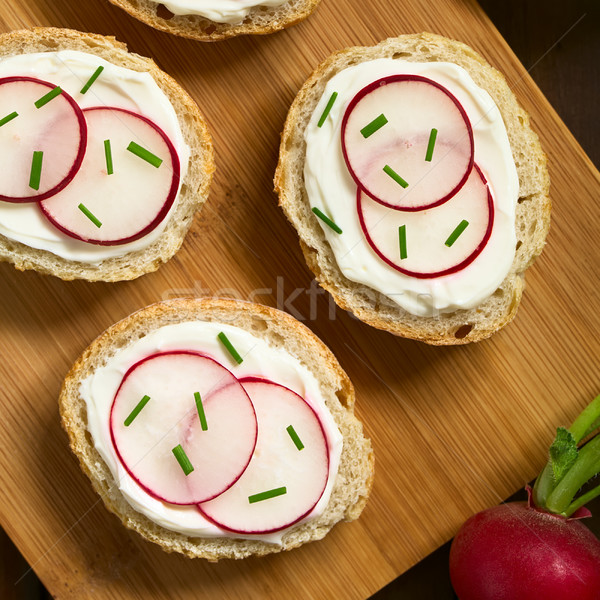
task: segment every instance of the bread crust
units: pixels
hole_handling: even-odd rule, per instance
[[[126,45],[111,37],[59,28],[33,28],[0,35],[0,59],[19,54],[65,50],[76,50],[99,56],[114,64],[136,71],[149,73],[169,99],[176,112],[186,144],[191,148],[187,174],[165,229],[157,241],[146,248],[92,264],[65,259],[45,250],[38,250],[0,235],[0,261],[12,262],[18,270],[34,269],[42,273],[54,275],[65,280],[84,279],[91,281],[113,281],[130,280],[155,270],[174,255],[180,247],[196,213],[206,201],[209,188],[215,168],[212,140],[205,121],[196,104],[175,80],[158,68],[153,60],[128,52]]]
[[[364,437],[361,424],[353,414],[355,395],[353,386],[331,351],[306,327],[289,315],[273,308],[237,300],[214,298],[170,300],[151,305],[136,312],[106,330],[81,355],[65,378],[59,400],[62,425],[69,437],[71,448],[78,458],[82,469],[87,475],[109,510],[118,516],[125,526],[136,531],[145,538],[160,545],[166,552],[179,552],[190,557],[199,557],[214,561],[224,558],[242,558],[252,555],[262,555],[291,549],[309,541],[320,539],[340,520],[350,521],[358,518],[366,503],[372,487],[374,471],[374,458],[370,440]],[[307,367],[318,380],[327,405],[344,437],[344,443],[340,465],[329,503],[321,517],[307,523],[300,523],[284,535],[282,546],[257,541],[226,538],[195,538],[164,529],[133,509],[122,495],[112,474],[96,449],[87,428],[87,409],[79,390],[81,382],[103,365],[122,348],[158,328],[166,325],[194,320],[221,321],[244,329],[273,345],[283,348]]]
[[[262,35],[269,34],[294,25],[307,18],[316,8],[321,0],[290,0],[280,7],[254,7],[241,24],[234,25],[223,23],[217,23],[198,15],[174,15],[170,17],[161,16],[160,4],[147,0],[108,0],[113,4],[121,8],[137,19],[157,29],[176,35],[205,42],[210,42],[222,40],[241,35]]]
[[[538,138],[529,125],[529,116],[518,103],[503,76],[472,49],[463,43],[430,33],[420,33],[390,38],[372,47],[352,47],[333,54],[318,67],[301,88],[291,106],[282,132],[279,159],[274,181],[275,190],[279,196],[279,204],[299,235],[301,248],[307,263],[322,287],[329,291],[341,308],[348,310],[370,325],[397,335],[436,345],[454,345],[484,340],[502,328],[514,318],[524,289],[524,272],[542,251],[549,228],[551,207],[547,161]],[[516,212],[517,251],[509,273],[496,291],[478,307],[429,318],[410,314],[381,293],[346,278],[338,267],[332,250],[319,224],[311,216],[303,175],[306,148],[304,132],[327,83],[336,74],[351,65],[380,58],[393,58],[418,62],[448,61],[458,64],[470,74],[476,84],[489,92],[499,109],[505,123],[519,178],[519,197]]]

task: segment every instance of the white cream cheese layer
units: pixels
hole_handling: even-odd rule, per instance
[[[181,181],[187,172],[190,151],[185,142],[174,108],[149,73],[142,73],[116,66],[97,56],[75,51],[62,51],[45,53],[26,54],[0,59],[0,77],[17,76],[34,77],[55,84],[71,95],[82,108],[97,106],[107,106],[127,109],[147,117],[159,126],[172,141],[181,162]],[[155,242],[164,231],[169,215],[153,230],[140,239],[122,245],[104,246],[90,244],[67,236],[48,222],[35,202],[18,204],[0,201],[0,234],[34,248],[48,251],[66,259],[94,264],[108,258],[122,256],[130,252],[143,249]],[[85,95],[79,92],[100,65],[105,68]],[[171,210],[178,204],[176,199]]]
[[[299,361],[281,349],[277,349],[242,329],[230,325],[204,322],[188,322],[161,327],[121,350],[102,367],[81,383],[80,392],[87,405],[88,427],[96,448],[108,466],[124,496],[133,508],[164,528],[191,536],[208,537],[220,536],[253,539],[279,544],[286,530],[262,535],[243,535],[224,531],[206,520],[194,506],[178,506],[165,503],[154,498],[141,488],[120,463],[111,440],[109,421],[110,411],[115,394],[127,370],[141,359],[156,353],[183,349],[197,351],[213,358],[227,368],[238,378],[253,376],[266,378],[289,388],[305,399],[319,416],[325,432],[330,453],[328,482],[323,495],[313,510],[302,522],[321,516],[328,503],[339,467],[343,439],[331,414],[327,408],[316,379]],[[242,364],[236,364],[216,337],[222,330],[243,358]]]
[[[476,85],[464,69],[451,63],[418,63],[387,59],[379,59],[347,68],[334,76],[328,83],[305,131],[306,151],[304,179],[310,205],[324,211],[344,232],[339,235],[319,220],[340,269],[347,278],[381,292],[412,314],[429,317],[477,306],[496,290],[509,272],[516,249],[515,214],[519,190],[518,177],[503,119],[490,95]],[[494,225],[489,241],[479,256],[466,268],[458,272],[434,279],[421,279],[404,275],[380,259],[367,242],[361,228],[356,208],[357,187],[346,167],[341,148],[341,123],[347,106],[358,92],[373,81],[395,74],[415,74],[432,79],[448,89],[465,109],[473,129],[475,149],[474,158],[489,183],[495,206]],[[334,91],[338,96],[323,126],[319,128],[317,124]],[[463,217],[457,214],[458,222]]]
[[[175,15],[198,15],[208,19],[217,23],[224,23],[233,25],[241,24],[252,8],[259,6],[272,7],[279,6],[290,0],[163,0],[152,0],[159,4],[162,4]]]

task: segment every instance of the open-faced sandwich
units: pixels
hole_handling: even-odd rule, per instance
[[[113,281],[131,279],[156,269],[179,249],[197,211],[206,199],[214,168],[212,142],[205,123],[195,103],[180,86],[150,60],[128,52],[126,46],[108,37],[55,28],[41,28],[0,35],[0,146],[3,158],[0,162],[0,260],[10,261],[19,269],[33,269],[69,280],[78,279]]]
[[[373,480],[373,455],[370,441],[364,437],[361,424],[353,415],[354,389],[332,353],[310,330],[285,313],[263,306],[237,301],[207,298],[194,300],[174,300],[149,306],[109,328],[84,352],[65,379],[60,398],[62,421],[79,461],[108,508],[128,526],[166,550],[209,559],[238,558],[287,550],[323,537],[338,521],[357,519],[366,504]]]
[[[460,344],[487,338],[514,318],[524,287],[524,272],[543,249],[550,220],[549,180],[545,156],[524,112],[502,76],[466,45],[436,35],[424,33],[390,39],[372,47],[352,48],[336,53],[319,66],[300,91],[290,109],[283,133],[275,184],[283,210],[298,233],[306,261],[322,285],[343,309],[350,310],[366,323],[396,334],[435,344]]]

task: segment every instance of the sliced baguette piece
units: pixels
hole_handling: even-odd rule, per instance
[[[206,124],[196,104],[175,80],[158,68],[153,60],[128,52],[126,45],[111,37],[59,28],[35,28],[30,30],[22,30],[0,35],[0,59],[18,54],[75,50],[98,56],[116,65],[136,71],[149,73],[170,101],[178,117],[185,141],[190,149],[188,171],[165,229],[159,239],[145,249],[103,260],[96,264],[68,260],[47,251],[35,249],[0,235],[0,261],[10,261],[19,270],[33,269],[43,273],[57,276],[65,280],[84,279],[91,281],[113,281],[130,280],[155,270],[174,255],[180,247],[196,213],[206,200],[215,167],[212,141]]]
[[[352,47],[333,54],[316,69],[300,90],[289,111],[282,135],[279,159],[274,181],[275,190],[279,195],[279,203],[288,219],[298,232],[301,248],[307,263],[322,287],[328,290],[341,308],[351,311],[364,322],[397,335],[436,345],[463,344],[487,338],[514,319],[524,288],[524,273],[543,249],[550,224],[549,178],[546,158],[536,133],[530,127],[528,114],[521,108],[503,76],[467,45],[435,34],[421,33],[390,38],[372,47]],[[415,316],[404,310],[386,296],[364,285],[356,283],[345,277],[337,265],[333,252],[318,222],[311,213],[303,178],[306,148],[304,132],[327,83],[335,74],[353,65],[380,58],[391,58],[414,62],[450,61],[464,68],[477,85],[489,92],[501,112],[508,134],[519,177],[519,197],[516,212],[517,251],[509,273],[496,291],[480,305],[470,310],[461,310],[431,318]]]
[[[110,0],[111,3],[123,9],[137,19],[157,29],[173,34],[205,42],[217,41],[240,35],[265,35],[290,27],[306,19],[316,8],[321,0],[290,0],[279,6],[272,7],[264,6],[257,6],[251,9],[246,18],[239,24],[218,23],[198,15],[174,15],[162,4],[149,0]]]
[[[223,558],[242,558],[252,555],[262,555],[291,549],[313,540],[321,539],[339,521],[357,519],[366,504],[372,486],[374,470],[374,458],[370,441],[364,437],[362,424],[353,416],[355,393],[351,382],[329,349],[307,328],[288,314],[269,307],[230,299],[203,298],[170,300],[148,306],[112,326],[91,344],[76,362],[65,379],[60,395],[60,410],[63,426],[69,436],[71,448],[78,458],[81,466],[109,510],[116,514],[126,526],[136,531],[145,538],[158,544],[167,552],[179,552],[190,557],[200,557],[213,561]],[[299,360],[317,379],[327,405],[344,438],[340,466],[328,506],[319,518],[294,527],[284,535],[282,546],[257,541],[226,538],[194,538],[164,529],[133,509],[120,492],[116,481],[95,447],[87,428],[86,404],[80,393],[80,383],[123,348],[162,326],[189,321],[223,322],[243,329],[275,348],[280,348]]]

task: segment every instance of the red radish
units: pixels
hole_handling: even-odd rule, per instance
[[[253,458],[242,476],[231,488],[216,498],[199,506],[200,511],[210,520],[223,529],[243,533],[267,533],[284,529],[299,521],[311,512],[323,494],[327,483],[329,467],[329,452],[324,432],[318,416],[302,397],[284,386],[263,379],[248,378],[240,380],[255,406],[259,426],[258,439]],[[278,495],[260,500],[262,493]]]
[[[173,504],[195,504],[215,497],[232,485],[246,469],[255,447],[257,438],[257,420],[251,401],[238,380],[224,367],[212,359],[197,353],[180,351],[157,354],[148,357],[133,365],[125,375],[117,392],[111,409],[110,422],[112,440],[119,459],[131,476],[152,496]],[[193,469],[187,476],[172,452],[180,444]],[[198,408],[197,392],[202,406]],[[204,413],[205,423],[200,417]]]
[[[415,75],[394,75],[377,80],[360,91],[351,101],[342,120],[342,150],[349,171],[356,183],[368,196],[386,206],[404,211],[416,211],[440,205],[452,197],[465,184],[473,166],[474,156],[474,142],[471,124],[462,106],[446,88],[427,78]]]
[[[467,182],[451,200],[437,207],[416,212],[397,211],[372,200],[358,189],[357,198],[357,209],[362,230],[370,246],[380,258],[395,269],[406,275],[418,278],[435,278],[458,272],[471,264],[484,249],[491,235],[494,219],[494,205],[491,193],[484,177],[476,164]],[[464,220],[468,223],[454,240],[449,239]]]
[[[9,77],[0,79],[0,135],[0,146],[2,153],[0,164],[0,200],[11,202],[31,202],[49,198],[64,188],[73,178],[80,167],[85,153],[87,133],[85,119],[80,108],[70,95],[63,91],[48,96],[48,101],[41,100],[58,87],[51,83],[30,77]],[[32,182],[33,160],[34,152],[42,153],[38,184]]]
[[[71,237],[99,245],[119,245],[139,239],[155,228],[167,215],[176,197],[179,185],[180,165],[177,153],[172,143],[163,131],[147,118],[127,110],[118,108],[95,107],[83,110],[88,128],[88,143],[86,155],[79,171],[71,183],[60,193],[42,202],[41,207],[45,215],[53,225]],[[127,149],[132,141],[162,161],[159,168]],[[107,139],[110,143],[110,152],[104,143]],[[109,174],[109,163],[113,172]]]
[[[600,540],[577,519],[591,515],[583,505],[600,494],[600,485],[574,499],[581,486],[600,471],[600,433],[578,450],[577,444],[600,427],[600,396],[598,396],[579,417],[569,429],[559,428],[550,450],[550,460],[538,478],[529,502],[514,502],[491,508],[473,516],[463,525],[452,543],[450,555],[450,573],[453,586],[460,600],[598,600],[600,596]]]

